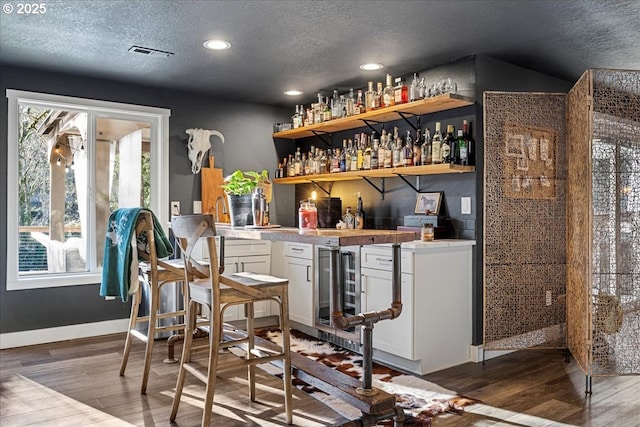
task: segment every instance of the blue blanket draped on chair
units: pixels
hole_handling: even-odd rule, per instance
[[[110,215],[105,242],[102,278],[100,290],[100,296],[107,296],[120,297],[124,302],[128,302],[130,283],[130,271],[132,259],[131,241],[134,234],[138,216],[142,210],[151,212],[153,220],[154,236],[158,258],[165,258],[173,254],[173,249],[155,215],[149,210],[139,207],[135,208],[122,208],[117,210]],[[146,242],[138,240],[137,245],[145,251]]]

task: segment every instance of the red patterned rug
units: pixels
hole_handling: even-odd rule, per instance
[[[372,385],[389,393],[395,395],[398,406],[404,409],[406,417],[405,425],[420,426],[430,426],[434,417],[444,414],[451,414],[462,415],[465,407],[478,402],[473,399],[468,398],[412,375],[408,375],[374,362],[373,371]],[[291,330],[291,349],[296,352],[351,376],[360,379],[362,374],[362,356],[323,341],[318,340],[296,330]],[[361,416],[361,412],[338,399],[323,392],[314,387],[294,378],[294,385],[321,401],[346,418],[355,420]],[[264,330],[259,335],[277,344],[281,343],[281,332]],[[263,368],[275,375],[282,374],[277,372],[277,368],[270,366]]]

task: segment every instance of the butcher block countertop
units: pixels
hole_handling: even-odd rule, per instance
[[[261,228],[257,229],[240,227],[232,227],[227,224],[216,224],[216,231],[218,235],[227,238],[236,238],[260,240],[283,241],[314,244],[331,247],[378,244],[398,244],[416,240],[416,233],[411,231],[379,230],[370,229],[358,230],[341,230],[333,229],[301,230],[292,227],[270,228]]]

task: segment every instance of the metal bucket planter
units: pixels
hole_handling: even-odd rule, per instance
[[[252,194],[240,195],[233,195],[227,194],[229,209],[229,214],[231,222],[231,226],[238,227],[253,224],[252,197]]]

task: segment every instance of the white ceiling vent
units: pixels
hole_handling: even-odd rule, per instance
[[[127,50],[130,52],[151,56],[169,57],[174,55],[174,53],[166,51],[134,45]]]

